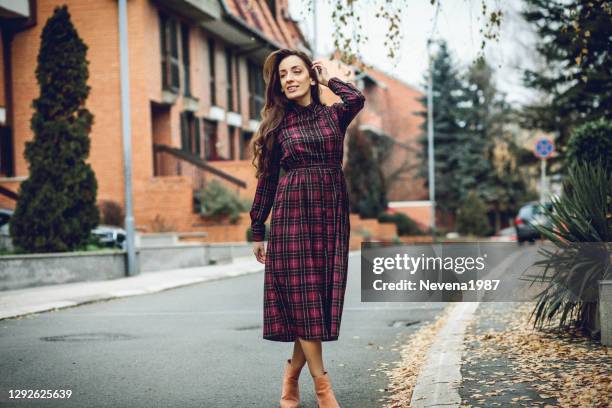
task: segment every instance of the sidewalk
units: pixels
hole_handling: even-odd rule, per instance
[[[612,391],[612,352],[605,346],[575,331],[555,333],[553,329],[537,331],[528,320],[535,303],[513,302],[480,303],[465,336],[465,351],[462,362],[462,383],[458,390],[464,407],[510,406],[549,407],[609,407]]]
[[[29,314],[76,306],[82,304],[98,301],[137,295],[154,293],[168,289],[212,280],[264,271],[264,265],[260,263],[252,256],[237,257],[230,263],[191,268],[184,268],[164,271],[143,273],[137,276],[111,280],[82,282],[65,284],[53,285],[0,292],[0,320],[22,316]]]
[[[568,333],[557,333],[552,329],[539,331],[533,328],[529,319],[534,303],[517,302],[453,303],[435,325],[428,326],[424,333],[417,334],[411,344],[403,345],[408,350],[412,350],[410,362],[405,356],[402,362],[405,368],[403,395],[396,394],[392,407],[455,407],[459,408],[494,407],[610,407],[612,391],[612,352],[607,348],[575,331]],[[413,356],[423,342],[427,350],[420,359]],[[397,403],[407,397],[410,403]],[[395,378],[396,389],[399,381]]]

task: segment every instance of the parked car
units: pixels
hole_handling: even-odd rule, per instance
[[[517,236],[515,227],[510,227],[504,228],[499,231],[492,237],[491,238],[492,241],[499,242],[516,242],[517,240]]]
[[[102,244],[111,247],[117,247],[122,249],[126,249],[126,234],[125,230],[119,227],[110,225],[100,225],[92,230],[92,234],[98,237]]]
[[[515,219],[515,226],[518,243],[522,243],[526,241],[533,242],[537,239],[541,239],[541,235],[535,227],[540,225],[551,226],[551,220],[546,215],[543,209],[543,206],[550,211],[552,210],[552,203],[547,203],[541,204],[538,202],[531,202],[521,207]]]
[[[0,235],[9,235],[9,222],[14,212],[12,209],[0,208]]]
[[[92,234],[99,238],[101,244],[111,247],[117,247],[122,249],[126,249],[126,234],[125,230],[119,227],[110,225],[100,225],[92,230]],[[10,237],[9,226],[9,222],[14,212],[14,211],[10,209],[0,208],[0,237]]]

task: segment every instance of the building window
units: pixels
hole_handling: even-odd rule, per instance
[[[190,33],[189,26],[185,24],[181,24],[181,34],[182,56],[184,79],[184,95],[191,96],[190,71],[190,64],[189,41],[189,35]]]
[[[237,128],[231,125],[228,125],[228,132],[229,154],[229,158],[230,160],[234,160],[236,159],[236,155],[235,144],[236,136],[235,138]]]
[[[161,48],[162,84],[162,89],[174,92],[178,92],[179,86],[179,67],[178,46],[177,21],[163,13],[160,13],[160,30]]]
[[[276,1],[274,0],[267,0],[268,6],[273,17],[276,18]]]
[[[216,96],[215,73],[215,44],[214,39],[210,38],[208,41],[209,66],[210,80],[209,82],[210,86],[210,97],[211,105],[216,105]]]
[[[181,150],[195,155],[200,157],[201,150],[200,145],[201,145],[200,128],[200,120],[191,112],[182,112],[180,117],[181,121]]]
[[[261,67],[258,66],[249,61],[248,65],[249,95],[249,118],[259,120],[261,117],[261,110],[263,109],[265,100],[264,95],[264,88],[263,73]]]
[[[233,96],[234,89],[233,60],[233,56],[230,48],[229,47],[225,49],[226,57],[226,73],[227,95],[227,109],[230,111],[235,111],[234,104],[234,94]]]
[[[239,59],[237,55],[235,58],[236,84],[236,92],[237,96],[236,101],[236,112],[240,113],[241,111],[241,107],[242,103],[241,96],[240,74],[240,70]]]
[[[7,177],[14,177],[13,146],[13,140],[12,135],[11,128],[3,126],[0,126],[0,175]]]
[[[217,122],[204,119],[204,133],[205,149],[204,156],[206,160],[219,160],[220,158],[217,151],[217,144],[218,140],[217,131]]]
[[[253,132],[243,130],[241,133],[241,142],[239,146],[239,150],[240,160],[245,160],[250,158],[251,156],[248,151],[251,141],[253,137]]]

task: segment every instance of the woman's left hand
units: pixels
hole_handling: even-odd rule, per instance
[[[320,60],[315,60],[317,61],[313,61],[312,67],[316,73],[318,82],[323,85],[326,86],[328,85],[329,75],[327,69],[322,63]]]

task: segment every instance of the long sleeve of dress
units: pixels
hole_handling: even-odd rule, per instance
[[[365,97],[361,91],[352,84],[342,81],[337,77],[333,77],[328,80],[328,86],[331,91],[342,99],[342,102],[335,103],[331,106],[338,116],[341,129],[343,133],[354,118],[364,106],[365,102]]]
[[[280,171],[280,162],[281,156],[280,151],[275,151],[270,162],[270,172],[267,177],[262,175],[258,179],[255,195],[250,213],[252,235],[254,241],[264,241],[265,235],[265,222],[272,208],[277,188]]]

